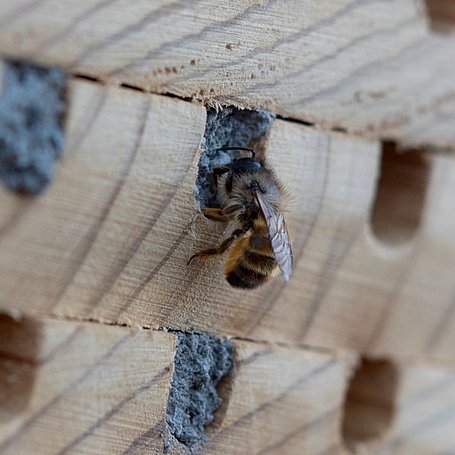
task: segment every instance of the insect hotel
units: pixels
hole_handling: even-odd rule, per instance
[[[0,15],[0,455],[278,454],[293,455],[370,454],[449,455],[455,452],[455,10],[451,0],[247,0],[243,1],[1,0]]]

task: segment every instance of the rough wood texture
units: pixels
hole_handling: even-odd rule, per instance
[[[195,207],[193,191],[197,170],[198,148],[204,129],[205,111],[191,103],[75,81],[72,85],[72,107],[68,124],[69,147],[52,188],[38,200],[23,199],[1,189],[0,194],[0,302],[3,309],[145,326],[193,327],[217,333],[266,340],[295,342],[397,356],[413,354],[453,359],[454,326],[453,309],[455,251],[453,241],[454,221],[455,162],[451,157],[431,157],[419,232],[398,245],[381,243],[372,232],[368,217],[375,195],[380,148],[376,144],[334,133],[329,135],[302,126],[276,120],[266,144],[267,156],[296,199],[287,216],[296,258],[295,274],[286,286],[281,277],[258,291],[233,290],[223,278],[223,259],[187,266],[188,258],[195,252],[224,238],[229,230],[200,216]]]
[[[72,72],[87,74],[115,83],[128,83],[152,91],[199,99],[213,104],[222,103],[265,108],[281,115],[314,122],[325,127],[341,127],[353,132],[374,137],[395,137],[409,144],[428,144],[452,148],[455,139],[454,118],[455,37],[434,35],[430,33],[423,0],[367,0],[262,2],[257,0],[221,2],[213,0],[191,2],[169,1],[140,2],[89,0],[66,3],[62,13],[60,1],[3,0],[0,9],[0,51],[7,56],[31,58],[41,62],[61,65]]]
[[[1,316],[0,397],[0,451],[1,455],[33,453],[39,455],[72,454],[163,454],[166,402],[172,374],[176,337],[168,333],[149,331],[134,332],[128,328],[103,326],[98,324],[57,321],[14,321],[11,317]],[[341,445],[338,428],[343,406],[343,394],[352,361],[347,356],[339,357],[296,349],[287,349],[246,342],[236,342],[237,357],[235,370],[224,384],[222,394],[224,401],[214,423],[208,430],[210,441],[195,454],[284,453],[318,453]],[[15,382],[14,375],[30,381]],[[183,446],[173,453],[188,453]],[[17,400],[24,397],[23,406],[18,406]]]
[[[355,374],[349,386],[346,402],[342,428],[343,442],[347,453],[393,455],[431,455],[452,453],[455,446],[455,435],[453,431],[455,420],[454,396],[455,390],[455,372],[442,366],[412,362],[399,365],[383,360],[364,360],[358,366]]]
[[[389,454],[420,455],[452,454],[455,446],[455,435],[453,430],[455,425],[455,371],[426,364],[415,364],[402,367],[400,374],[401,379],[396,403],[397,409],[393,425],[379,453],[383,455]]]
[[[130,329],[98,325],[50,321],[16,321],[2,315],[0,319],[1,354],[0,359],[0,451],[2,455],[35,454],[39,455],[74,454],[108,454],[135,453],[134,448],[140,441],[152,453],[161,453],[163,445],[161,434],[164,429],[167,395],[172,374],[175,337],[169,334],[143,330],[135,333]],[[18,396],[24,401],[17,406]]]
[[[237,359],[227,405],[221,409],[222,420],[201,452],[205,455],[212,454],[286,454],[290,455],[336,453],[342,450],[342,442],[339,430],[344,404],[344,394],[353,359],[347,356],[334,357],[330,355],[308,351],[275,347],[253,343],[236,341]]]
[[[72,454],[163,454],[166,401],[172,375],[176,338],[173,334],[153,331],[136,331],[123,327],[111,327],[98,324],[48,320],[18,319],[0,315],[0,451],[1,455],[33,453],[39,455]],[[347,440],[341,430],[346,425],[344,411],[348,382],[354,360],[352,355],[336,355],[303,349],[279,347],[269,344],[235,341],[236,357],[234,369],[221,385],[220,392],[224,402],[207,430],[209,441],[194,453],[201,455],[215,454],[348,454]],[[362,410],[361,434],[371,435],[371,440],[349,439],[350,446],[385,454],[431,454],[450,453],[455,443],[453,428],[454,422],[455,372],[436,365],[406,363],[399,367],[383,362],[372,362],[377,365],[357,383],[357,392],[346,398]],[[391,400],[392,416],[382,427],[376,423],[387,399]],[[174,445],[169,453],[182,455],[189,453],[185,447]],[[390,368],[396,369],[397,385],[388,384],[395,379]],[[390,396],[383,396],[389,386]]]
[[[66,154],[59,163],[55,182],[41,198],[23,198],[0,188],[0,455],[150,454],[189,455],[191,451],[174,440],[168,441],[165,413],[178,337],[162,328],[197,329],[235,337],[235,367],[219,386],[223,402],[209,429],[207,443],[193,454],[272,454],[321,455],[359,453],[438,455],[453,453],[455,416],[455,270],[455,156],[423,153],[423,148],[455,150],[455,45],[453,5],[443,0],[417,0],[173,1],[80,0],[61,3],[56,0],[4,0],[0,2],[0,52],[4,56],[63,66],[73,78],[70,83]],[[231,228],[208,221],[197,210],[193,193],[207,112],[200,101],[213,106],[224,104],[267,109],[284,117],[315,123],[312,127],[277,119],[261,147],[296,201],[286,214],[295,254],[295,273],[287,285],[281,277],[257,291],[232,290],[223,278],[223,259],[187,266],[190,255],[225,238]],[[75,80],[74,75],[93,77],[98,83]],[[402,146],[419,148],[418,152],[397,153]],[[197,100],[193,104],[157,93]]]

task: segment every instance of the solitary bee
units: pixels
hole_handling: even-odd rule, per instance
[[[230,285],[240,288],[253,289],[270,280],[281,270],[285,280],[289,280],[293,267],[293,258],[289,236],[281,209],[285,192],[283,186],[277,179],[273,171],[269,169],[263,159],[256,159],[254,150],[243,148],[226,147],[218,150],[235,150],[251,152],[251,157],[237,157],[230,164],[213,169],[213,173],[221,205],[221,208],[206,208],[202,210],[205,216],[213,220],[222,222],[236,221],[240,227],[234,230],[229,237],[216,247],[204,250],[192,256],[189,263],[194,259],[205,259],[222,254],[236,241],[225,267],[225,276]]]

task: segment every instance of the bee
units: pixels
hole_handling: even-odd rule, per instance
[[[201,251],[190,258],[189,263],[196,259],[206,259],[224,254],[234,243],[225,267],[225,276],[230,285],[237,288],[254,289],[276,276],[280,269],[285,280],[289,281],[293,268],[293,257],[288,230],[281,209],[286,193],[283,186],[262,158],[256,159],[254,149],[227,147],[217,150],[229,150],[246,151],[250,153],[250,157],[237,156],[230,164],[212,169],[221,207],[202,209],[203,214],[210,219],[221,222],[233,221],[239,226],[218,246]]]

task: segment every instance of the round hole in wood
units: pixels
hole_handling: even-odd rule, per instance
[[[41,335],[40,323],[27,319],[17,320],[5,314],[0,314],[0,423],[10,421],[13,416],[20,413],[26,408],[32,392],[36,373],[39,363],[37,359]]]
[[[420,151],[410,150],[398,150],[395,144],[387,141],[383,146],[381,167],[379,180],[377,186],[376,196],[371,214],[371,227],[374,234],[381,242],[393,246],[399,245],[412,239],[419,230],[425,203],[427,187],[431,167],[431,163],[428,157]]]
[[[398,370],[392,362],[385,360],[376,360],[363,358],[355,371],[348,388],[345,400],[342,428],[342,434],[344,443],[347,448],[355,453],[361,447],[369,448],[380,442],[386,435],[392,424],[395,412],[395,403],[398,384]]]
[[[429,18],[429,22],[433,30],[439,33],[452,33],[455,29],[455,2],[452,0],[426,0],[427,14]]]

